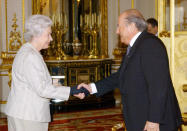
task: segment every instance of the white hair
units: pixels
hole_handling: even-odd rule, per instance
[[[52,25],[52,21],[49,17],[42,15],[33,15],[29,17],[27,21],[26,19],[25,26],[24,38],[26,42],[30,42],[31,41],[33,37],[41,35],[46,28],[51,26]]]
[[[126,18],[129,24],[130,23],[135,23],[135,25],[140,32],[141,30],[141,32],[147,29],[147,23],[144,18],[134,15],[130,15]]]

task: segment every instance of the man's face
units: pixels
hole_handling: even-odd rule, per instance
[[[148,23],[147,31],[150,33],[151,33],[155,35],[156,35],[158,31],[158,27],[157,26],[153,27],[152,25]]]
[[[132,22],[132,24],[127,23],[127,19],[126,21],[125,16],[120,16],[118,20],[118,26],[116,32],[120,37],[121,38],[121,42],[127,45],[129,45],[130,41],[132,38],[134,34],[134,30],[135,26]]]

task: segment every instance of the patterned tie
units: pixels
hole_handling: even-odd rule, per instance
[[[131,47],[132,46],[128,45],[126,55],[128,55],[130,51]]]

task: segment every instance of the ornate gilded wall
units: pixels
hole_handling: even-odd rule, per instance
[[[10,69],[11,65],[11,61],[12,57],[11,56],[16,54],[16,50],[17,50],[16,46],[11,46],[16,48],[11,48],[10,45],[18,44],[22,44],[25,42],[23,41],[24,35],[23,37],[24,25],[23,27],[26,18],[32,14],[32,0],[0,0],[0,51],[1,57],[0,62],[0,66],[4,61],[3,67],[1,65],[0,71],[0,111],[3,111],[4,106],[6,102],[8,94],[10,90],[9,86],[8,85],[9,80],[8,75],[8,69]],[[142,8],[143,4],[141,4],[140,5],[139,0],[108,0],[108,53],[110,58],[114,58],[113,57],[112,53],[114,48],[116,47],[118,42],[118,38],[116,34],[117,20],[119,13],[120,12],[124,11],[126,9],[132,8],[132,1],[134,2],[133,7],[139,9],[145,14],[145,18],[152,17],[156,16],[155,15],[155,0],[149,1],[151,0],[142,0],[142,3],[146,2],[150,4],[151,5],[147,8]],[[11,32],[13,32],[13,34],[18,34],[16,35],[21,37],[15,37],[18,39],[13,39],[13,37],[11,37]],[[12,26],[12,25],[16,25],[16,31]],[[5,58],[3,62],[2,58]],[[120,3],[119,5],[118,7],[118,2]],[[16,19],[13,20],[13,18],[16,18]],[[146,11],[149,10],[149,12]],[[15,33],[18,32],[20,33]],[[16,17],[15,16],[16,13]]]

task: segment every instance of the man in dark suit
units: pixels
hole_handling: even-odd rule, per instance
[[[154,35],[146,32],[147,24],[140,12],[134,9],[129,9],[122,13],[119,17],[118,21],[117,34],[119,34],[122,42],[128,46],[127,54],[123,58],[122,63],[118,72],[114,73],[109,77],[107,78],[88,85],[84,84],[80,84],[78,88],[82,86],[88,89],[92,95],[96,92],[96,96],[100,96],[116,88],[119,88],[122,97],[123,111],[126,127],[128,131],[144,131],[142,130],[151,131],[177,131],[177,128],[181,125],[182,121],[181,113],[179,107],[174,90],[170,76],[169,66],[167,53],[164,45],[162,41]]]
[[[154,18],[150,18],[146,20],[147,22],[147,32],[151,33],[157,36],[158,36],[158,21]]]

